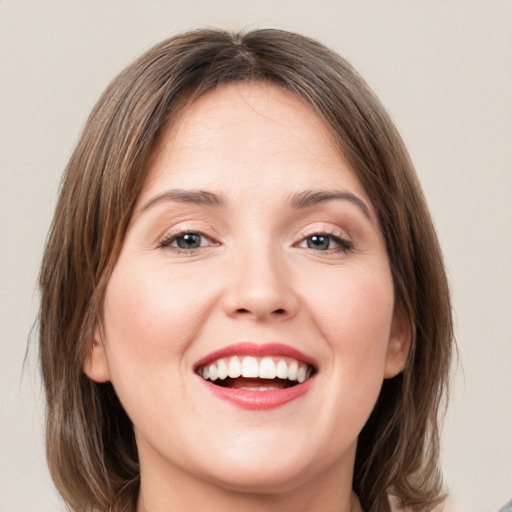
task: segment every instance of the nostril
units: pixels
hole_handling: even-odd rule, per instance
[[[282,315],[286,314],[286,310],[282,308],[280,308],[273,311],[272,310],[272,314],[275,314]],[[252,312],[248,309],[244,308],[240,308],[235,312],[243,314],[249,314]]]

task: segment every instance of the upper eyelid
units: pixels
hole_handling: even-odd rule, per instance
[[[216,244],[220,244],[225,237],[231,238],[226,230],[227,225],[219,231],[209,222],[205,222],[205,219],[184,218],[179,220],[173,225],[168,225],[153,239],[152,246],[160,246],[162,242],[187,233],[196,233],[203,236]],[[349,226],[340,226],[337,220],[308,220],[307,223],[299,222],[303,225],[298,227],[298,229],[293,228],[285,228],[289,235],[285,235],[293,246],[307,238],[316,234],[321,234],[337,238],[350,243],[354,243],[354,239],[352,231]]]
[[[169,245],[175,240],[181,236],[188,234],[196,234],[205,238],[211,242],[215,245],[218,245],[218,242],[211,236],[207,234],[200,230],[190,229],[183,229],[181,230],[171,231],[167,233],[161,237],[159,237],[157,243],[158,247],[164,247]]]
[[[301,243],[305,240],[311,237],[321,235],[319,236],[323,236],[344,242],[348,244],[352,244],[353,243],[350,238],[340,233],[331,231],[315,231],[301,237],[297,243]]]
[[[319,228],[311,230],[302,234],[298,241],[293,243],[293,246],[298,248],[309,238],[316,235],[326,236],[332,240],[338,247],[336,248],[332,248],[322,251],[317,251],[326,255],[334,253],[343,253],[345,254],[355,252],[357,247],[353,237],[345,229],[337,228],[329,228],[325,229]],[[307,248],[309,250],[313,250],[312,248]]]
[[[198,234],[212,240],[221,236],[219,234],[213,235],[206,232],[207,230],[200,228],[185,226],[185,227],[166,229],[164,234],[158,236],[156,241],[166,238],[178,237],[183,234],[192,233]],[[341,230],[330,228],[325,229],[319,228],[308,230],[302,230],[297,237],[299,241],[314,235],[326,235],[348,240],[352,236],[345,230]]]
[[[180,236],[181,234],[192,233],[196,233],[215,241],[221,236],[217,230],[212,228],[212,226],[203,219],[192,219],[187,216],[186,218],[172,219],[172,221],[158,229],[158,233],[152,240],[151,245],[155,245],[158,246],[162,240]]]
[[[301,240],[316,235],[325,235],[334,237],[339,238],[343,240],[350,241],[352,240],[352,236],[350,232],[346,229],[328,228],[320,228],[322,227],[309,230],[302,230],[299,236]]]

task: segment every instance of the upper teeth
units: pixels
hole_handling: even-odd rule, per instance
[[[200,368],[199,373],[204,379],[214,381],[218,379],[235,378],[242,377],[249,378],[272,379],[276,378],[285,379],[302,383],[311,375],[312,371],[311,367],[306,364],[290,358],[280,357],[265,357],[261,358],[250,356],[234,356],[226,358],[222,358],[206,366]]]

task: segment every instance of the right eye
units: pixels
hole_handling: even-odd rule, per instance
[[[214,245],[218,245],[203,233],[189,231],[191,232],[183,232],[170,234],[160,242],[159,247],[166,248],[180,252],[190,252],[200,248]]]

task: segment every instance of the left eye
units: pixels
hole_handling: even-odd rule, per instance
[[[191,250],[210,245],[213,243],[209,238],[204,235],[200,233],[192,232],[188,232],[182,233],[176,235],[172,235],[163,240],[160,244],[160,247],[170,247],[179,250]]]
[[[351,243],[339,237],[330,234],[318,233],[309,236],[302,240],[297,246],[300,247],[311,249],[318,251],[338,250],[343,251],[348,251],[351,247]]]

